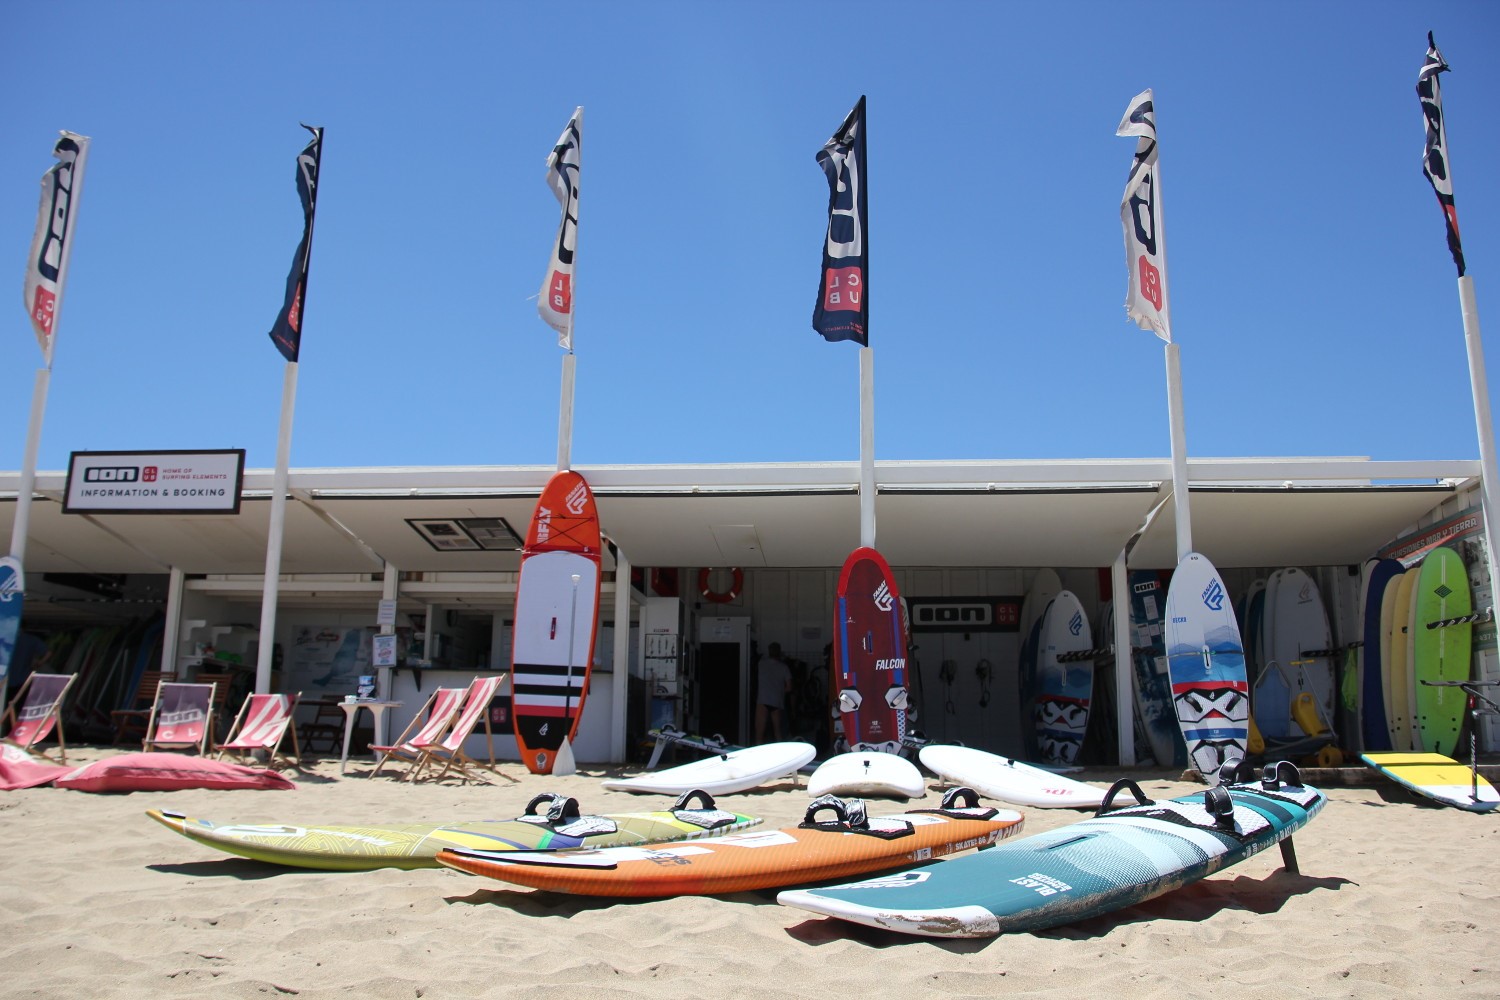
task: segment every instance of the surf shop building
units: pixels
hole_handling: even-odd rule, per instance
[[[829,742],[829,660],[840,566],[861,540],[858,462],[796,464],[578,467],[594,491],[604,541],[594,665],[575,752],[581,763],[635,760],[648,730],[666,723],[742,743],[753,740],[755,663],[773,641],[794,668],[788,737]],[[1021,756],[1022,633],[1051,587],[1077,594],[1101,651],[1115,645],[1107,621],[1118,589],[1165,578],[1177,561],[1169,459],[1146,460],[875,462],[877,548],[891,566],[910,621],[908,684],[914,727],[930,738]],[[404,728],[432,690],[508,669],[523,539],[550,467],[473,467],[291,470],[276,602],[272,689],[301,692],[305,700],[343,700],[364,676],[375,676],[380,697],[400,703],[386,720],[390,735]],[[193,675],[230,671],[240,692],[253,686],[270,527],[271,470],[238,470],[221,506],[185,511],[150,507],[130,512],[72,497],[67,472],[38,473],[29,522],[21,670],[45,644],[48,671],[85,672],[69,710],[71,739],[107,738],[101,725],[143,667]],[[1439,544],[1457,549],[1468,567],[1475,610],[1492,606],[1480,516],[1478,461],[1384,462],[1354,458],[1190,459],[1194,547],[1220,568],[1234,604],[1248,615],[1250,595],[1279,568],[1300,567],[1319,591],[1337,664],[1362,637],[1365,562],[1382,555],[1413,565]],[[1145,749],[1130,740],[1138,679],[1103,652],[1095,661],[1094,693],[1083,759],[1098,763],[1133,762]],[[1474,625],[1474,677],[1497,679],[1494,624]],[[498,757],[516,759],[505,686],[491,711]],[[0,473],[0,530],[11,530],[21,476]],[[1500,727],[1491,718],[1481,723],[1481,748],[1500,744]]]

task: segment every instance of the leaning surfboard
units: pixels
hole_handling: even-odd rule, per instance
[[[588,847],[645,844],[718,835],[760,824],[761,819],[717,809],[711,797],[697,792],[684,794],[667,810],[609,815],[581,815],[576,800],[552,794],[536,795],[519,818],[504,820],[369,826],[262,824],[224,824],[165,810],[147,810],[148,817],[204,846],[241,857],[288,866],[321,870],[351,871],[383,868],[414,869],[439,867],[435,854],[445,848],[477,848],[514,851],[550,851]]]
[[[1467,708],[1467,693],[1451,683],[1470,679],[1473,624],[1466,622],[1430,629],[1431,624],[1469,616],[1473,609],[1468,572],[1458,552],[1444,545],[1431,550],[1422,561],[1414,598],[1415,616],[1411,627],[1415,714],[1414,746],[1419,742],[1422,751],[1449,756],[1455,751]]]
[[[779,830],[713,837],[688,844],[668,844],[650,848],[616,848],[548,854],[549,862],[540,863],[543,854],[460,850],[439,852],[438,862],[459,870],[533,888],[586,895],[614,897],[661,897],[731,893],[805,884],[919,863],[965,849],[986,847],[1019,831],[1022,821],[1021,813],[979,806],[972,790],[956,789],[945,796],[942,808],[880,817],[867,817],[863,802],[827,796],[810,803],[803,824]]]
[[[1165,598],[1159,574],[1154,571],[1131,571],[1127,578],[1130,589],[1131,627],[1131,662],[1135,677],[1135,709],[1150,745],[1151,754],[1159,766],[1168,767],[1185,763],[1186,757],[1174,711],[1165,640]]]
[[[1391,738],[1387,725],[1383,678],[1383,658],[1389,645],[1388,639],[1382,642],[1382,610],[1388,590],[1394,587],[1404,571],[1400,563],[1394,559],[1382,558],[1367,562],[1365,597],[1363,609],[1363,644],[1360,652],[1362,669],[1360,718],[1365,749],[1375,751],[1391,749]]]
[[[1204,555],[1189,552],[1176,567],[1167,596],[1165,642],[1175,711],[1192,765],[1212,784],[1217,782],[1220,769],[1228,760],[1245,758],[1248,740],[1249,692],[1240,630],[1220,574]]]
[[[1409,790],[1440,803],[1475,812],[1491,811],[1500,805],[1500,793],[1483,777],[1448,756],[1434,753],[1392,751],[1363,753],[1360,757],[1366,764]]]
[[[1164,802],[1147,800],[1132,781],[1117,782],[1094,818],[998,846],[971,856],[841,886],[783,891],[777,902],[864,925],[929,937],[989,937],[1002,933],[1038,930],[1082,920],[1133,905],[1206,877],[1290,837],[1323,808],[1324,793],[1300,783],[1295,767],[1284,762],[1267,768],[1262,781],[1220,786]],[[1112,802],[1117,791],[1129,789],[1140,804],[1116,808]],[[1289,844],[1282,849],[1289,867],[1295,867]]]
[[[19,634],[24,593],[24,573],[20,562],[12,557],[0,557],[0,707],[3,707],[3,697],[5,681]]]
[[[1071,591],[1064,590],[1054,598],[1043,616],[1036,722],[1040,755],[1045,763],[1076,764],[1086,730],[1093,689],[1093,663],[1091,659],[1071,659],[1069,654],[1089,651],[1092,637],[1081,603]]]
[[[544,489],[533,514],[521,560],[514,619],[512,666],[512,713],[521,761],[534,773],[550,774],[562,743],[574,740],[588,690],[595,641],[600,588],[601,535],[594,499],[586,480],[577,473],[566,469],[555,474]]]
[[[835,612],[833,654],[838,680],[832,691],[836,748],[841,752],[860,744],[882,745],[897,751],[906,734],[907,696],[905,626],[895,579],[885,559],[873,548],[859,547],[845,561],[838,583]]]

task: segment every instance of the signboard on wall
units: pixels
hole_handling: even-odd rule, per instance
[[[912,632],[1019,632],[1021,597],[965,596],[947,597],[907,597],[909,625]]]
[[[218,514],[239,513],[245,454],[243,448],[209,451],[185,451],[71,452],[63,509],[63,513]]]

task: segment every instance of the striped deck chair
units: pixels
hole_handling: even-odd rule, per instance
[[[291,725],[294,708],[301,692],[293,695],[281,694],[250,694],[231,726],[226,741],[214,745],[219,760],[229,752],[242,764],[253,762],[253,752],[262,750],[268,753],[267,767],[275,767],[279,762],[295,768],[300,765],[300,749],[295,728]],[[288,756],[281,748],[289,734],[293,752]]]
[[[66,763],[66,748],[61,713],[64,698],[79,675],[31,673],[23,683],[15,698],[0,717],[0,724],[9,718],[10,727],[4,739],[24,749],[33,751],[45,757],[46,753],[35,748],[56,728],[60,763]]]
[[[424,706],[391,745],[371,745],[369,750],[383,754],[370,776],[377,774],[392,758],[415,766],[422,756],[421,746],[438,743],[454,721],[462,705],[467,688],[440,688],[434,691]]]
[[[212,709],[216,684],[163,682],[159,685],[156,699],[152,707],[143,749],[150,753],[157,748],[178,749],[197,748],[200,754],[205,754],[212,737]]]
[[[506,674],[498,674],[475,679],[469,686],[462,710],[447,735],[438,743],[419,744],[421,755],[407,776],[407,780],[416,780],[426,768],[444,765],[435,776],[439,781],[453,769],[465,781],[478,777],[478,768],[486,768],[497,774],[493,750],[493,735],[490,724],[488,707]],[[482,763],[466,754],[462,747],[482,717],[484,722],[488,747],[488,764]]]

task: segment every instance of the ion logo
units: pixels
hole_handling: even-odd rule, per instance
[[[140,474],[140,468],[133,466],[125,467],[93,467],[85,470],[84,481],[90,483],[123,483],[138,482]]]
[[[1206,607],[1216,612],[1222,610],[1225,594],[1221,582],[1215,577],[1202,594],[1202,598]]]
[[[979,627],[992,625],[994,618],[992,606],[988,604],[922,604],[914,607],[914,624],[919,626],[960,625],[967,624]]]

